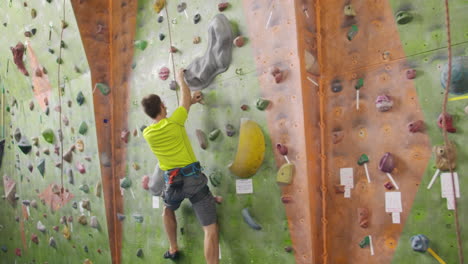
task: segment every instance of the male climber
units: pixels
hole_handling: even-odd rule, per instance
[[[203,99],[200,91],[194,92],[192,96],[184,78],[184,70],[180,69],[178,73],[178,82],[181,91],[180,106],[167,118],[167,108],[157,94],[150,94],[141,101],[145,113],[153,119],[153,123],[143,131],[143,135],[159,162],[160,169],[164,171],[165,186],[162,197],[164,201],[163,220],[170,245],[169,250],[164,254],[164,258],[174,260],[178,258],[179,254],[177,242],[177,224],[175,212],[185,198],[189,199],[196,215],[204,230],[204,254],[208,264],[215,264],[219,263],[218,229],[216,211],[216,202],[221,202],[221,197],[213,197],[207,185],[207,178],[201,171],[200,165],[195,156],[184,126],[191,105],[199,102]]]

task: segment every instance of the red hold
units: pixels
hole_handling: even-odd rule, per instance
[[[145,175],[144,175],[142,179],[142,188],[146,190],[149,190],[149,176]]]
[[[277,67],[273,67],[270,72],[274,78],[276,83],[280,83],[283,80],[284,76],[283,71],[282,71]]]
[[[170,53],[175,53],[179,50],[173,46],[171,46],[170,49]]]
[[[408,128],[409,132],[414,133],[418,132],[422,132],[424,130],[425,126],[425,125],[423,120],[416,120],[418,121],[414,121],[408,124]]]
[[[121,133],[121,137],[122,141],[125,141],[123,142],[128,143],[130,132],[126,129],[124,129]]]
[[[407,79],[415,79],[416,77],[416,70],[414,69],[409,69],[406,71],[406,75]]]
[[[36,244],[40,243],[39,242],[38,237],[36,234],[32,234],[31,237],[31,241]]]
[[[17,248],[16,247],[15,252],[16,256],[21,257],[22,256],[21,249]]]
[[[244,103],[241,107],[241,110],[246,111],[250,108],[246,105]]]
[[[276,146],[277,149],[280,154],[284,156],[288,154],[288,148],[284,145],[280,143],[277,143]]]
[[[446,131],[450,133],[454,133],[456,132],[456,128],[453,127],[453,119],[451,115],[447,113],[445,116],[446,122]],[[438,126],[441,128],[443,128],[443,114],[440,114],[438,118]]]
[[[162,67],[159,72],[159,78],[162,80],[167,80],[169,76],[170,70],[166,67]]]
[[[243,36],[239,36],[235,38],[233,42],[233,44],[237,47],[241,47],[245,44],[245,40]]]
[[[290,196],[282,196],[281,199],[281,201],[285,204],[291,203],[293,200],[294,199]]]
[[[29,74],[25,67],[23,60],[23,57],[25,49],[24,45],[20,42],[18,42],[18,44],[14,47],[10,47],[11,50],[13,54],[13,59],[18,68],[25,76],[29,76]]]
[[[384,187],[388,190],[392,190],[394,187],[392,183],[390,182],[386,182],[384,185]]]
[[[219,2],[218,7],[219,12],[223,12],[225,10],[229,7],[229,3],[227,2],[222,2],[224,3],[220,3]]]

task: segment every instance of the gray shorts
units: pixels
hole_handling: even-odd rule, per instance
[[[166,207],[174,211],[178,209],[182,201],[186,198],[190,200],[197,218],[202,226],[207,226],[211,224],[216,223],[217,219],[216,210],[216,203],[214,198],[207,185],[207,177],[201,171],[198,175],[192,176],[187,176],[183,177],[184,185],[180,188],[173,189],[169,187],[166,182],[162,197]]]

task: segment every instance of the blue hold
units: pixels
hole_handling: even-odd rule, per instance
[[[7,248],[4,244],[1,248],[1,250],[5,253],[9,250]]]
[[[410,238],[411,246],[414,251],[423,252],[423,253],[427,251],[429,247],[429,240],[425,235],[419,234],[414,236],[413,236]]]
[[[468,56],[461,56],[453,58],[452,63],[452,73],[450,87],[449,91],[451,94],[460,95],[468,93]],[[448,76],[448,62],[444,67],[441,74],[441,83],[443,88],[445,89]]]

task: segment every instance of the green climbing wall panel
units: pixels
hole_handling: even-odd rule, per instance
[[[398,25],[401,40],[408,62],[417,72],[415,81],[419,102],[422,108],[427,126],[427,132],[430,137],[432,145],[439,145],[443,144],[441,129],[437,127],[437,119],[441,111],[444,91],[440,83],[441,70],[447,62],[447,44],[445,20],[445,9],[443,1],[416,1],[390,0],[394,14],[403,9],[408,10],[414,14],[415,19],[406,25]],[[418,234],[425,234],[431,241],[431,246],[441,257],[447,263],[458,263],[457,246],[454,219],[454,212],[447,210],[446,199],[441,198],[441,192],[440,179],[436,181],[430,190],[426,189],[435,171],[435,159],[433,156],[428,165],[401,237],[392,263],[398,264],[409,263],[433,263],[437,261],[427,253],[423,254],[412,251],[409,240],[411,236]],[[449,135],[449,139],[455,143],[458,155],[456,172],[460,175],[460,188],[461,196],[458,200],[459,220],[461,224],[461,234],[464,246],[464,253],[468,252],[467,237],[468,233],[464,227],[464,223],[468,222],[467,198],[468,186],[464,182],[464,177],[468,172],[468,153],[465,147],[468,143],[468,138],[465,134],[468,130],[468,118],[463,109],[468,105],[468,100],[449,101],[447,110],[454,118],[454,124],[457,129],[457,133]],[[453,56],[468,56],[468,25],[466,21],[468,6],[464,0],[449,1],[450,5]]]
[[[232,62],[228,70],[217,77],[209,87],[204,89],[205,105],[195,105],[191,108],[186,128],[196,155],[202,164],[206,175],[217,175],[221,183],[216,187],[209,185],[213,193],[224,197],[224,204],[217,206],[220,229],[221,263],[295,263],[293,254],[285,252],[284,248],[291,245],[285,211],[280,199],[280,190],[275,181],[277,168],[275,163],[267,126],[265,113],[256,109],[255,100],[261,96],[251,47],[248,42],[242,48],[233,47]],[[164,9],[160,14],[164,18],[162,23],[157,23],[158,17],[152,7],[153,1],[140,0],[138,12],[136,40],[144,40],[149,43],[145,50],[135,48],[134,67],[131,79],[131,102],[128,129],[133,133],[129,141],[127,158],[128,174],[136,184],[131,187],[135,197],[128,191],[124,192],[125,213],[127,217],[124,221],[122,263],[147,263],[157,260],[164,263],[162,256],[169,246],[163,228],[161,214],[163,209],[152,209],[152,196],[139,185],[142,176],[152,174],[156,163],[156,159],[143,138],[139,129],[143,125],[149,125],[151,121],[141,109],[140,100],[149,93],[156,93],[160,95],[168,108],[169,116],[177,107],[177,97],[175,92],[169,89],[169,85],[174,76],[169,51],[170,46],[167,20],[171,29],[173,46],[180,50],[173,55],[176,69],[187,66],[195,58],[204,54],[208,44],[207,30],[209,22],[218,12],[217,3],[208,4],[204,1],[187,1],[187,8],[185,12],[177,13],[177,1],[169,1],[168,11],[169,20]],[[235,177],[226,167],[234,160],[239,138],[240,119],[246,117],[259,123],[266,138],[266,153],[264,163],[253,178],[254,194],[236,195]],[[182,252],[181,263],[205,263],[203,255],[203,232],[189,204],[186,200],[177,212],[179,245]],[[247,27],[241,1],[230,1],[230,7],[222,13],[233,23],[237,25],[240,34],[248,37]],[[207,150],[202,150],[198,145],[194,130],[201,129],[207,134],[217,128],[223,132],[213,141],[209,141]],[[264,228],[259,231],[253,230],[243,220],[241,212],[244,207],[249,207],[252,215]],[[168,67],[171,72],[168,80],[163,81],[157,77],[160,67]],[[226,124],[231,124],[238,130],[233,137],[228,137],[225,132]],[[143,223],[138,223],[130,216],[141,213],[145,217]],[[197,13],[201,15],[201,21],[194,25],[193,18]],[[139,248],[143,249],[145,255],[141,258],[136,257],[136,253]],[[192,39],[198,35],[201,39],[200,44],[194,44]],[[137,171],[130,165],[135,162],[141,166]],[[248,112],[240,109],[243,104],[250,106]],[[161,41],[159,37],[161,33],[167,36]],[[134,137],[133,132],[136,128],[138,135]]]
[[[97,139],[94,126],[94,115],[90,72],[70,2],[65,0],[66,6],[62,6],[62,1],[55,0],[51,1],[1,1],[0,6],[0,79],[0,87],[5,86],[5,102],[1,109],[10,108],[9,112],[5,111],[6,148],[0,174],[10,176],[17,184],[16,188],[19,199],[14,206],[4,199],[0,200],[0,246],[7,247],[7,252],[0,252],[0,263],[82,263],[87,257],[95,263],[111,263],[103,197],[95,196],[95,187],[101,176],[97,148]],[[64,7],[68,26],[63,33],[64,48],[62,52],[61,83],[64,92],[61,106],[64,153],[79,139],[83,140],[85,149],[81,152],[77,148],[73,151],[71,164],[64,161],[64,187],[74,196],[58,210],[52,210],[57,204],[57,200],[50,201],[50,197],[39,196],[52,184],[61,185],[60,169],[55,166],[60,160],[60,156],[54,153],[55,145],[59,143],[58,134],[60,115],[55,109],[59,105],[57,74],[62,14]],[[36,56],[38,63],[44,67],[52,88],[48,100],[50,109],[48,116],[35,95],[37,88],[33,89],[33,64],[27,51],[23,59],[29,72],[29,78],[21,74],[14,63],[10,47],[14,47],[18,42],[26,43],[25,31],[33,31],[37,31],[28,41]],[[22,154],[12,136],[16,128],[31,142],[33,137],[39,137],[38,146],[33,146],[30,153]],[[72,217],[73,221],[68,227],[71,232],[71,240],[66,240],[61,232],[64,227],[60,222],[61,216]],[[22,200],[37,200],[38,208],[29,208],[30,216],[26,221],[22,206]],[[50,127],[55,134],[55,143],[51,144],[45,141],[40,133]],[[85,120],[89,127],[87,135],[78,135],[78,126]],[[89,199],[92,211],[80,211],[80,200]],[[89,226],[90,216],[96,216],[100,226],[98,230]],[[86,102],[80,106],[75,99],[80,91],[86,98]],[[45,162],[45,173],[42,177],[37,167],[43,158]],[[88,225],[83,226],[77,222],[82,213],[87,217]],[[39,220],[45,225],[46,230],[43,234],[35,228]],[[80,174],[76,166],[77,161],[85,165],[86,173]],[[88,184],[91,191],[87,194],[78,189],[81,184]],[[67,172],[70,168],[74,173],[74,185],[70,184]],[[39,237],[39,243],[35,244],[30,240],[32,233]],[[50,237],[55,237],[56,249],[48,245]],[[16,247],[22,250],[21,258],[15,255]],[[0,183],[0,193],[4,193],[4,186]],[[27,168],[30,164],[33,169],[31,173]],[[58,233],[52,226],[59,226]],[[77,209],[72,206],[76,201]],[[31,101],[34,107],[30,110]],[[14,220],[19,216],[19,222]]]

